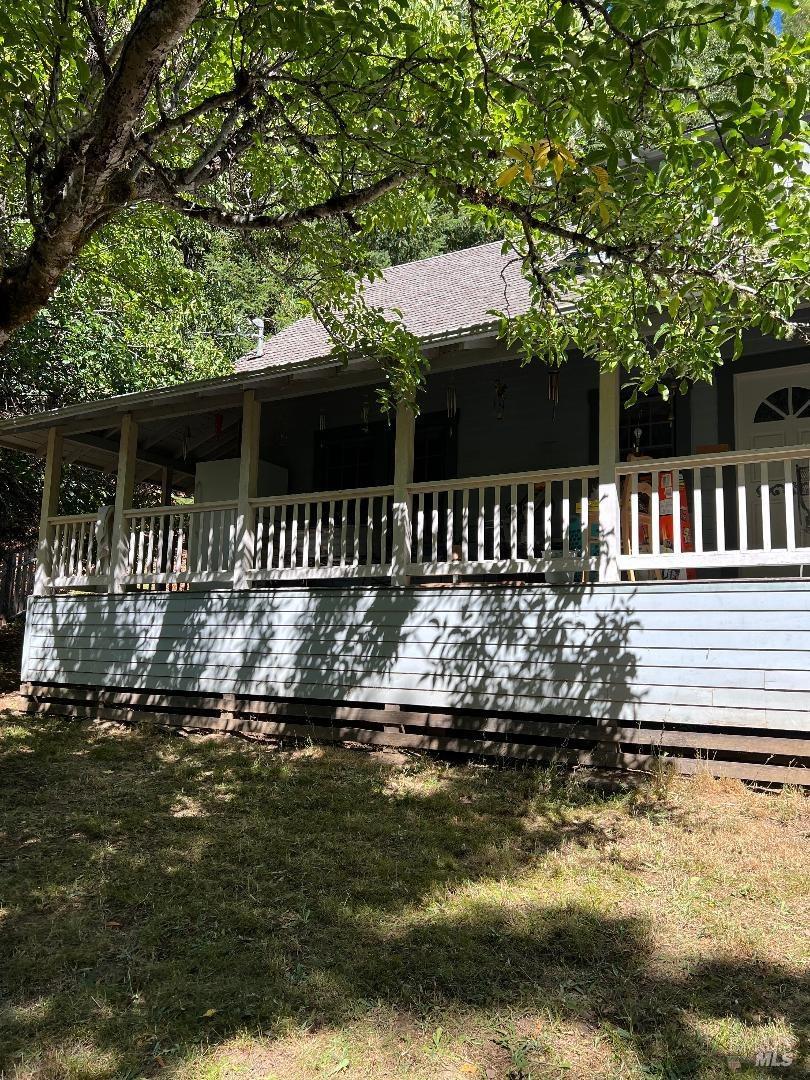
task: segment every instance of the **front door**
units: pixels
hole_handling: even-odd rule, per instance
[[[737,450],[757,449],[810,443],[810,365],[799,365],[735,375],[735,421]],[[769,499],[772,547],[786,548],[784,468],[780,463],[773,463],[769,471]],[[808,462],[800,462],[793,466],[796,537],[796,546],[806,546],[810,541],[810,505],[808,494]],[[751,465],[746,468],[749,548],[762,547],[762,493],[760,465]]]

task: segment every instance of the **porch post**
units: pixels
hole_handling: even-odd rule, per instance
[[[257,492],[261,404],[255,400],[255,391],[246,390],[243,399],[243,413],[236,529],[233,589],[248,589],[250,583],[248,573],[253,568],[255,544],[255,510],[250,505],[250,499],[255,498]]]
[[[42,494],[36,567],[33,594],[39,596],[46,594],[52,583],[53,569],[53,547],[54,531],[48,520],[56,515],[62,466],[62,433],[57,427],[51,427],[48,432],[43,489]]]
[[[600,552],[599,578],[600,582],[617,582],[622,580],[617,560],[620,553],[620,504],[616,473],[619,452],[620,371],[618,367],[612,370],[600,372],[599,383],[599,516]]]
[[[110,591],[116,593],[124,593],[128,569],[129,547],[129,527],[124,515],[125,511],[131,508],[134,487],[137,447],[138,425],[130,413],[122,417],[110,550]]]
[[[411,561],[412,525],[411,520],[411,504],[407,488],[413,482],[415,415],[410,403],[402,402],[397,405],[393,497],[393,526],[391,576],[392,585],[407,585],[409,580],[407,569]]]

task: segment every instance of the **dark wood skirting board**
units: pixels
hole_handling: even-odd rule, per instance
[[[541,715],[451,711],[330,703],[306,700],[284,700],[233,695],[155,692],[142,689],[111,689],[90,685],[24,683],[21,688],[33,713],[69,718],[90,718],[269,736],[284,739],[403,748],[482,759],[585,767],[622,772],[650,771],[665,762],[681,773],[692,774],[700,771],[762,783],[810,786],[810,738],[765,734],[758,730],[703,731],[674,724],[630,726],[588,719],[581,722]]]

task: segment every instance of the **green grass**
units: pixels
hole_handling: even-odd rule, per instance
[[[808,1062],[808,801],[796,792],[767,795],[701,777],[691,782],[666,779],[637,792],[603,796],[549,772],[454,766],[398,755],[312,748],[291,752],[225,737],[187,738],[109,725],[47,721],[6,713],[0,728],[0,1074],[8,1079],[160,1077],[182,1080],[309,1077],[368,1078],[666,1078],[765,1075],[753,1065],[757,1051],[770,1048]],[[805,1074],[797,1066],[766,1071],[778,1076]]]

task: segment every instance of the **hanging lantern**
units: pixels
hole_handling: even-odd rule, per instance
[[[326,429],[326,414],[322,409],[319,415],[319,430],[323,433]]]
[[[361,408],[361,427],[363,432],[367,433],[369,429],[370,405],[368,398],[364,398]]]

